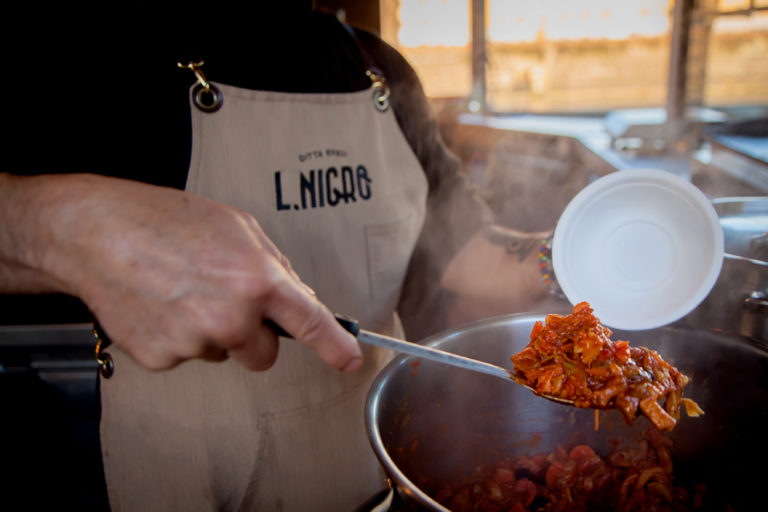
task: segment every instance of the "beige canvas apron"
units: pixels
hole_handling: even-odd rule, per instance
[[[220,364],[192,360],[171,371],[152,373],[141,368],[117,349],[111,349],[116,368],[112,378],[102,381],[102,443],[107,483],[112,510],[301,510],[338,511],[353,510],[383,486],[382,473],[369,444],[364,425],[364,402],[372,379],[392,354],[364,347],[365,363],[361,370],[347,375],[324,365],[316,354],[292,340],[282,339],[276,366],[265,372],[249,372],[231,360]],[[395,310],[409,258],[423,222],[427,185],[422,169],[400,131],[391,109],[381,112],[374,107],[371,90],[345,94],[302,94],[250,91],[218,84],[224,99],[221,109],[209,114],[192,107],[193,153],[187,189],[251,212],[278,247],[288,256],[299,275],[333,311],[356,317],[364,329],[399,335]]]

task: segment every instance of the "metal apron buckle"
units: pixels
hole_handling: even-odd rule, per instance
[[[177,62],[177,67],[191,70],[194,74],[197,80],[197,84],[193,87],[192,94],[193,101],[196,107],[202,111],[208,113],[213,113],[220,109],[223,102],[223,96],[219,89],[214,85],[207,81],[201,69],[204,64],[204,60],[193,60],[181,60]]]
[[[95,349],[95,358],[98,362],[100,375],[106,379],[110,378],[114,372],[114,361],[109,353],[104,352],[104,349],[109,346],[111,342],[98,321],[94,321],[93,328],[93,333],[97,343]]]
[[[373,99],[375,108],[381,112],[385,112],[389,107],[390,103],[389,104],[390,89],[386,83],[386,79],[381,72],[373,69],[366,70],[366,75],[371,79],[373,88]]]

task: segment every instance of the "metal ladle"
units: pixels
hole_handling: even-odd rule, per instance
[[[572,400],[563,399],[555,396],[542,394],[520,380],[510,371],[498,366],[423,345],[418,344],[361,329],[356,321],[336,313],[335,317],[340,325],[355,337],[359,342],[388,349],[433,361],[446,364],[497,377],[514,382],[526,388],[537,395],[552,401],[567,405],[575,405]],[[272,321],[265,322],[277,335],[292,338],[286,331]]]

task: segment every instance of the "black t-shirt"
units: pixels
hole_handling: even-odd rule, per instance
[[[86,8],[60,7],[56,13],[9,13],[1,23],[21,34],[2,43],[13,50],[3,61],[1,88],[5,104],[2,118],[5,125],[0,171],[28,174],[70,172],[88,172],[138,180],[183,189],[189,165],[191,142],[189,87],[196,82],[191,71],[176,67],[177,60],[190,57],[202,58],[207,79],[244,88],[290,92],[354,92],[372,85],[364,70],[372,63],[383,72],[392,91],[391,104],[401,129],[425,171],[430,187],[425,233],[413,256],[400,312],[409,335],[420,337],[439,327],[439,323],[422,321],[433,316],[437,322],[440,295],[436,284],[447,260],[488,217],[486,208],[468,186],[456,160],[446,150],[416,74],[401,55],[372,34],[357,30],[352,33],[331,14],[310,11],[301,0],[278,6],[243,7],[217,3],[160,10],[143,4],[120,5],[89,12]],[[0,296],[0,324],[77,322],[90,320],[87,308],[72,298]]]
[[[196,81],[190,71],[176,67],[177,60],[193,57],[204,60],[203,72],[209,80],[251,89],[293,92],[351,92],[371,86],[352,36],[333,16],[324,13],[273,9],[246,12],[226,26],[222,20],[208,22],[202,16],[193,24],[193,7],[184,12],[159,11],[136,5],[94,13],[65,11],[32,21],[30,13],[17,15],[16,21],[28,29],[5,45],[15,50],[2,62],[5,138],[0,169],[23,174],[62,172],[91,172],[184,188],[191,144],[188,89]],[[14,25],[14,16],[7,16],[5,24]]]

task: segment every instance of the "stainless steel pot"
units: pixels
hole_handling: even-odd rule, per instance
[[[406,509],[447,510],[430,497],[431,492],[470,473],[478,466],[493,464],[513,454],[546,453],[558,445],[566,447],[585,441],[600,454],[608,453],[610,438],[623,437],[627,443],[637,442],[649,423],[641,417],[630,428],[617,411],[601,412],[600,430],[594,431],[594,413],[546,401],[511,382],[407,356],[398,356],[381,372],[371,388],[366,406],[366,423],[372,447],[389,476]],[[736,510],[756,510],[766,500],[763,495],[763,462],[768,454],[765,437],[768,427],[768,351],[751,339],[734,335],[678,328],[667,328],[636,332],[614,331],[614,339],[624,339],[656,350],[692,379],[685,394],[699,403],[707,413],[701,418],[682,417],[672,434],[676,484],[705,483],[711,502],[726,503]],[[426,339],[424,343],[445,350],[511,368],[509,357],[527,345],[534,322],[544,318],[539,315],[518,315],[480,321]]]
[[[680,325],[687,325],[699,328],[718,328],[752,337],[768,345],[768,197],[729,197],[713,199],[712,203],[718,214],[723,229],[726,255],[720,275],[709,295],[697,308],[679,322]]]

